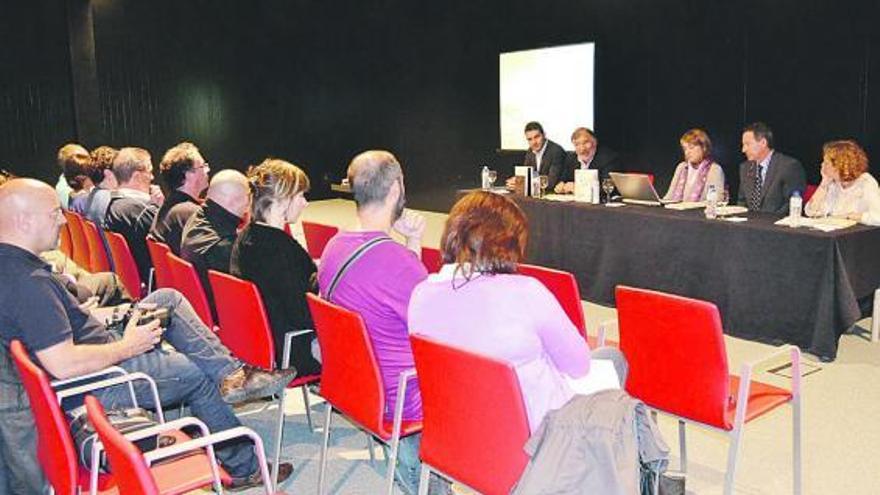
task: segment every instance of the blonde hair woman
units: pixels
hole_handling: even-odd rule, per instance
[[[284,160],[269,158],[248,172],[252,192],[251,221],[240,233],[233,246],[230,267],[232,275],[254,282],[259,289],[271,323],[275,343],[276,363],[279,367],[283,363],[284,335],[287,331],[314,328],[305,298],[306,292],[316,292],[316,265],[299,243],[284,232],[285,225],[297,221],[308,203],[304,196],[311,186],[308,176],[298,167]],[[290,361],[300,376],[320,373],[320,364],[312,357],[311,348],[314,333],[293,338]]]

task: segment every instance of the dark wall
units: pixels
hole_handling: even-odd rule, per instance
[[[880,13],[870,2],[794,1],[603,0],[551,2],[352,2],[176,0],[93,0],[95,53],[100,104],[93,111],[100,130],[78,135],[86,146],[140,144],[152,151],[156,162],[164,149],[185,138],[198,144],[214,167],[242,167],[273,154],[302,165],[314,180],[314,198],[327,195],[325,178],[339,179],[352,155],[367,148],[389,148],[404,162],[411,205],[446,210],[457,187],[473,187],[483,161],[504,171],[520,158],[495,153],[498,142],[498,52],[587,41],[597,42],[596,128],[602,144],[622,152],[627,169],[653,171],[664,189],[680,156],[678,137],[690,127],[703,127],[713,137],[717,158],[735,184],[741,125],[761,118],[776,130],[778,148],[801,159],[815,183],[822,142],[849,136],[880,153],[876,132],[880,126],[880,44],[871,24]],[[20,22],[8,22],[15,31],[35,38],[13,57],[39,60],[26,73],[0,76],[0,81],[21,88],[51,80],[58,118],[52,124],[4,118],[1,125],[36,137],[22,153],[22,141],[0,137],[0,160],[28,168],[47,162],[72,130],[71,103],[58,74],[67,75],[65,35],[51,30],[47,41],[45,25],[64,25],[63,1],[40,0],[63,8],[28,7],[20,19],[40,19],[40,30],[31,32]],[[13,105],[33,120],[31,100],[17,92],[10,96],[1,105]],[[36,175],[46,175],[46,167],[33,169]],[[564,142],[569,136],[550,136]]]

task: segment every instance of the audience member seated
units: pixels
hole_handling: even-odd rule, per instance
[[[208,189],[206,202],[189,219],[183,229],[180,250],[180,256],[193,264],[201,277],[203,287],[213,311],[214,307],[212,291],[207,276],[207,270],[214,270],[226,273],[230,273],[230,261],[233,244],[237,236],[237,229],[246,215],[250,204],[250,187],[247,178],[235,169],[227,169],[219,172],[212,178]]]
[[[221,431],[241,425],[228,403],[278,393],[293,376],[290,372],[263,372],[244,365],[232,356],[211,331],[200,323],[191,306],[178,292],[168,289],[158,290],[146,298],[143,303],[173,310],[168,328],[161,328],[158,318],[142,324],[141,309],[136,310],[123,330],[114,333],[84,310],[52,275],[48,265],[38,257],[40,253],[55,248],[64,219],[56,194],[47,184],[31,179],[14,179],[0,187],[0,266],[0,334],[4,345],[15,339],[21,340],[38,362],[51,376],[61,379],[100,370],[111,365],[118,365],[131,372],[140,371],[152,376],[159,384],[159,393],[163,406],[184,402],[213,431]],[[235,442],[217,450],[217,455],[233,479],[233,487],[241,488],[256,485],[261,480],[251,444]],[[95,393],[106,408],[131,407],[127,387],[115,387]],[[153,407],[149,394],[139,393],[142,405]],[[288,476],[293,468],[287,463],[280,470],[280,479]],[[163,340],[173,347],[159,347]]]
[[[91,159],[86,149],[77,145],[69,146],[65,146],[62,150],[67,150],[65,154],[59,153],[59,164],[62,169],[64,178],[70,188],[67,208],[81,214],[85,212],[85,206],[89,193],[94,186],[93,182],[89,176],[88,172],[90,168]]]
[[[357,209],[359,224],[356,230],[340,232],[326,244],[318,269],[318,279],[322,297],[336,304],[359,313],[363,318],[373,346],[380,370],[385,393],[385,418],[390,422],[393,418],[399,374],[415,366],[408,337],[407,310],[413,288],[428,275],[419,258],[425,221],[420,215],[404,210],[405,194],[402,169],[397,159],[388,151],[367,151],[355,157],[349,165],[347,174]],[[401,439],[397,470],[397,480],[410,493],[415,493],[419,475],[418,447],[420,435],[412,435]],[[421,420],[421,398],[417,384],[414,380],[407,387],[403,411],[403,420]],[[406,247],[391,240],[389,234],[392,228],[405,237]],[[340,274],[341,268],[358,252],[361,256],[349,265],[347,270]],[[327,293],[334,278],[337,283],[331,293]]]
[[[550,291],[535,278],[515,273],[524,255],[527,239],[527,222],[524,214],[514,202],[501,195],[481,191],[469,194],[457,202],[450,212],[441,240],[444,265],[439,273],[430,275],[414,289],[409,308],[409,328],[412,333],[428,336],[451,345],[510,362],[514,365],[519,379],[531,430],[535,431],[547,413],[564,406],[576,393],[571,380],[585,380],[590,371],[591,353],[588,345]],[[595,352],[600,356],[614,361],[620,375],[625,375],[625,362],[617,349],[605,348]]]
[[[868,159],[864,150],[853,140],[831,141],[823,145],[823,161],[821,165],[821,183],[805,208],[806,215],[813,217],[829,216],[852,219],[867,225],[880,225],[880,189],[876,180],[868,171]]]
[[[146,238],[159,207],[164,202],[164,197],[158,187],[152,184],[153,170],[150,154],[145,149],[128,147],[121,149],[114,160],[113,172],[118,182],[118,189],[113,193],[107,210],[104,227],[109,230],[121,234],[126,240],[137,265],[141,280],[147,282],[152,265],[146,243]]]
[[[83,215],[101,229],[104,224],[105,217],[111,198],[112,191],[116,190],[118,186],[117,180],[113,174],[113,161],[119,151],[109,146],[99,146],[90,153],[91,161],[88,174],[95,186],[88,194]]]
[[[199,197],[208,185],[208,174],[210,169],[197,148],[191,143],[183,142],[168,150],[160,163],[160,174],[166,186],[171,192],[159,209],[153,222],[150,232],[155,239],[168,245],[173,253],[179,255],[183,228],[189,218],[199,210],[200,204]]]
[[[595,135],[589,128],[579,127],[572,134],[571,139],[575,152],[566,154],[566,162],[561,180],[553,189],[555,193],[574,193],[574,174],[576,169],[597,169],[600,181],[611,177],[610,172],[619,170],[618,154],[606,146],[599,147],[599,142]]]
[[[310,188],[309,179],[301,169],[281,159],[268,159],[249,172],[252,194],[250,223],[241,231],[232,248],[230,270],[232,275],[251,281],[259,288],[271,324],[275,345],[276,363],[279,367],[283,364],[284,336],[286,332],[314,328],[305,296],[307,292],[316,292],[316,266],[302,246],[284,231],[285,224],[297,221],[307,203],[304,195]],[[291,361],[302,376],[320,373],[320,363],[312,356],[312,343],[315,339],[314,332],[293,338],[291,345]]]
[[[72,189],[68,183],[65,171],[65,164],[75,156],[81,159],[88,156],[88,151],[81,145],[74,143],[69,143],[62,146],[59,150],[57,156],[57,163],[62,172],[55,186],[56,193],[63,208],[66,209],[69,207],[70,196]]]
[[[690,129],[680,139],[680,143],[685,160],[678,164],[668,190],[663,199],[668,200],[692,202],[704,201],[711,185],[720,194],[724,191],[725,181],[723,169],[712,159],[712,147],[710,138],[702,129]]]

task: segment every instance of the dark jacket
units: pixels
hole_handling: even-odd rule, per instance
[[[546,142],[546,148],[542,156],[541,165],[538,175],[544,175],[548,176],[548,181],[547,190],[552,191],[555,186],[561,179],[564,173],[565,163],[565,152],[561,146],[547,139]],[[525,155],[523,165],[535,168],[536,164],[536,154],[529,149]]]
[[[799,161],[780,152],[774,151],[764,177],[761,193],[761,197],[759,211],[781,214],[788,212],[788,202],[793,191],[798,191],[803,194],[806,187],[805,170]],[[738,204],[748,207],[748,199],[751,195],[754,188],[757,163],[750,161],[744,161],[739,166],[739,182]]]
[[[180,255],[180,248],[183,229],[189,218],[199,210],[200,204],[198,200],[187,194],[178,190],[174,190],[159,209],[151,227],[150,232],[155,239],[168,245],[174,254]]]
[[[105,219],[105,229],[121,234],[126,240],[137,265],[142,283],[147,283],[152,265],[146,243],[146,239],[159,207],[150,202],[133,195],[125,190],[118,190],[113,192]]]
[[[620,171],[619,156],[616,152],[605,146],[598,146],[592,160],[589,165],[588,169],[595,169],[599,171],[599,175],[600,181],[610,177],[610,172]],[[563,175],[561,179],[562,182],[574,182],[574,171],[582,166],[578,160],[577,155],[573,152],[566,153],[566,160]]]
[[[233,247],[230,268],[232,275],[252,281],[259,289],[271,323],[275,343],[276,361],[280,367],[283,357],[284,334],[290,331],[314,328],[306,299],[306,292],[316,292],[316,265],[300,244],[281,229],[252,222],[241,231]],[[293,338],[291,352],[291,363],[301,376],[318,373],[321,365],[311,355],[311,341],[315,338],[312,333]]]

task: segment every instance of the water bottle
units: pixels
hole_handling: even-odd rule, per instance
[[[489,170],[488,166],[484,165],[481,172],[481,186],[483,190],[489,190],[490,188],[489,174]]]
[[[800,226],[802,214],[803,201],[800,192],[796,190],[792,194],[790,198],[789,211],[789,222],[791,227],[796,227]]]
[[[717,216],[717,207],[718,193],[714,185],[710,184],[708,189],[706,198],[705,217],[708,219],[715,219]]]

